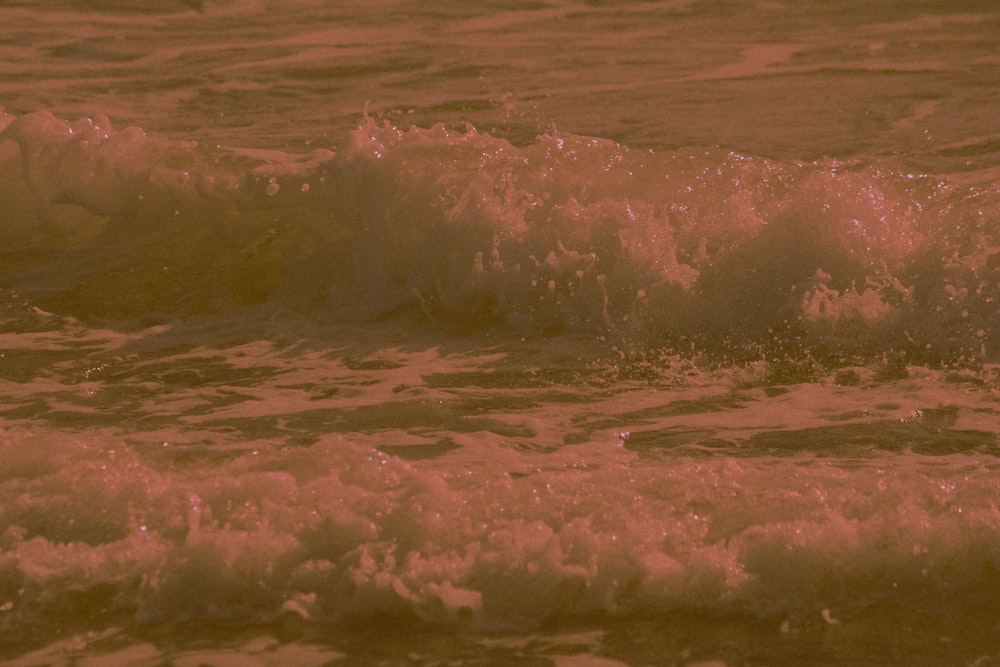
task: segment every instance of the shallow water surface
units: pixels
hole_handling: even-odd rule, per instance
[[[0,659],[15,665],[620,665],[984,665],[1000,660],[1000,525],[997,433],[1000,428],[1000,129],[997,124],[1000,13],[991,2],[629,2],[380,3],[243,0],[77,3],[53,0],[0,7],[0,230]]]

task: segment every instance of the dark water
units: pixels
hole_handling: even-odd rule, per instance
[[[1000,236],[997,10],[992,3],[633,2],[437,3],[106,2],[7,3],[0,11],[0,381],[0,658],[14,664],[689,665],[990,664],[1000,658],[998,455]]]

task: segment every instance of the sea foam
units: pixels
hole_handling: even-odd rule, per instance
[[[450,332],[502,327],[529,334],[587,333],[642,346],[663,346],[743,357],[813,357],[836,365],[850,358],[899,354],[920,362],[939,360],[995,361],[1000,244],[996,237],[999,195],[995,190],[961,188],[928,176],[904,172],[890,162],[780,161],[717,149],[634,150],[610,140],[553,132],[521,146],[472,128],[400,128],[368,118],[335,150],[299,154],[229,149],[148,136],[137,128],[115,131],[105,117],[67,123],[43,112],[6,120],[1,142],[7,208],[0,222],[11,238],[6,280],[45,311],[87,316],[124,316],[131,312],[204,313],[253,304],[280,303],[321,316],[364,320],[406,310]]]

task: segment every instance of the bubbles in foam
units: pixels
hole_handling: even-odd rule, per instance
[[[271,177],[268,181],[267,185],[265,188],[265,192],[267,196],[272,197],[279,193],[280,187],[275,177]]]

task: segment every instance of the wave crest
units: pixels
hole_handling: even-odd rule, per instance
[[[1000,200],[996,189],[962,189],[891,163],[783,162],[717,149],[635,150],[606,139],[554,132],[522,147],[472,128],[400,128],[366,118],[338,149],[302,155],[226,149],[149,136],[134,127],[117,133],[104,117],[67,123],[43,112],[5,120],[0,150],[6,208],[0,223],[12,240],[4,280],[46,310],[82,316],[128,316],[149,311],[210,312],[251,304],[280,303],[320,316],[366,319],[406,310],[452,331],[507,327],[527,334],[584,333],[616,337],[634,343],[743,355],[788,353],[835,357],[882,354],[891,349],[926,358],[995,359],[1000,242],[996,231]]]

